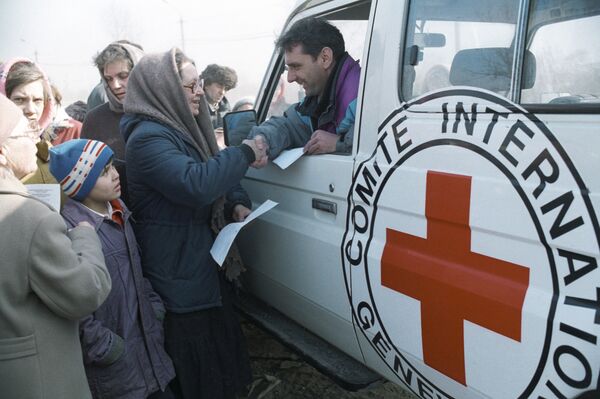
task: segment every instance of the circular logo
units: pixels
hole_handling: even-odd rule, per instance
[[[597,385],[600,362],[596,340],[600,330],[600,297],[598,264],[600,232],[588,191],[573,163],[554,135],[533,114],[489,92],[464,89],[443,90],[408,103],[388,117],[379,127],[377,145],[371,157],[357,167],[348,198],[347,226],[342,245],[344,272],[355,323],[389,372],[421,398],[464,397],[474,390],[490,397],[568,397]]]

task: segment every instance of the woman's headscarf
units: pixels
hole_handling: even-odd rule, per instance
[[[181,79],[176,65],[175,56],[177,49],[174,48],[165,53],[147,55],[142,58],[130,74],[124,106],[124,111],[128,113],[147,115],[159,121],[188,136],[199,151],[205,162],[219,151],[210,119],[207,103],[203,95],[200,100],[199,115],[194,117],[187,102]]]
[[[114,42],[109,45],[119,46],[124,49],[127,54],[129,58],[132,62],[133,68],[144,55],[143,50],[133,45],[125,43],[118,42]],[[119,113],[123,113],[123,104],[112,92],[109,86],[107,81],[105,79],[102,71],[100,71],[101,76],[102,80],[108,100],[110,109],[114,112]],[[129,84],[127,87],[127,93],[129,88]]]
[[[43,76],[42,81],[44,92],[44,99],[45,99],[43,112],[38,123],[41,129],[44,130],[52,122],[53,116],[54,100],[50,84],[47,76],[38,64],[34,63],[30,60],[25,58],[14,58],[0,65],[0,93],[6,96],[6,86],[7,78],[11,68],[17,63],[24,62],[28,62],[34,64]]]

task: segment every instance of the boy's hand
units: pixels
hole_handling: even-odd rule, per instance
[[[82,221],[78,223],[77,227],[86,227],[94,229],[93,228],[93,227],[89,222],[85,221]]]

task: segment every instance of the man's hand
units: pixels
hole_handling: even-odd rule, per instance
[[[245,220],[247,216],[251,213],[251,210],[241,204],[238,204],[233,207],[232,217],[235,222],[241,222]]]
[[[326,131],[322,130],[316,130],[312,135],[310,139],[304,147],[304,152],[309,155],[320,154],[332,153],[336,151],[336,144],[340,137],[336,134],[330,133]]]
[[[264,156],[260,158],[258,157],[257,156],[255,162],[252,163],[251,166],[258,169],[264,167],[268,162],[268,158],[267,154],[269,149],[269,146],[265,138],[261,135],[254,136],[254,140],[257,146],[264,150]]]

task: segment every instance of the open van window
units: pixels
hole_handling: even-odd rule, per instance
[[[355,60],[360,60],[362,56],[365,42],[369,14],[370,2],[363,2],[318,16],[322,17],[338,28],[344,38],[346,50]],[[274,84],[270,96],[268,111],[265,119],[267,119],[273,116],[281,116],[286,109],[291,105],[301,100],[306,96],[301,86],[296,83],[290,83],[287,78],[287,72],[284,67],[283,62],[283,55],[280,55],[280,62],[279,77],[272,78]]]

